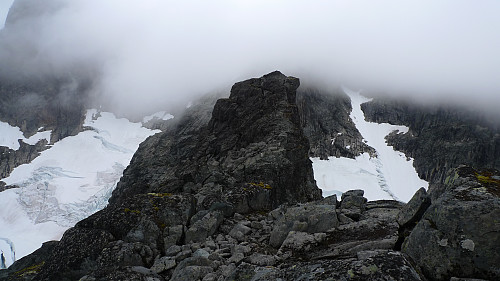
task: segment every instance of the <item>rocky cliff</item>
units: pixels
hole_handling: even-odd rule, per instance
[[[406,204],[391,200],[367,202],[362,190],[347,191],[339,200],[335,195],[322,199],[312,176],[308,141],[303,131],[296,99],[298,79],[275,72],[235,84],[229,98],[218,100],[212,112],[206,104],[180,119],[166,132],[151,137],[142,144],[106,208],[83,220],[67,231],[59,242],[46,243],[40,250],[18,261],[6,271],[0,271],[0,280],[286,280],[443,280],[467,278],[499,279],[500,227],[497,219],[500,211],[500,173],[495,170],[477,170],[467,167],[449,170],[444,184],[432,186],[428,192],[422,189]]]
[[[298,90],[297,97],[297,104],[299,108],[303,130],[309,141],[310,145],[310,156],[328,160],[328,156],[354,158],[362,153],[367,152],[374,156],[375,150],[363,142],[363,138],[350,117],[352,109],[351,102],[348,96],[340,89],[330,92],[307,86]],[[350,147],[347,150],[346,146]]]
[[[40,29],[46,16],[63,7],[65,3],[51,0],[42,2],[27,0],[15,0],[9,11],[4,29],[0,30],[0,60],[2,64],[0,71],[0,120],[20,129],[27,138],[37,133],[42,128],[46,131],[51,130],[50,145],[68,136],[75,135],[83,130],[82,126],[88,99],[88,90],[91,86],[95,69],[91,69],[87,66],[72,64],[71,69],[58,69],[51,60],[41,55],[40,47],[31,37],[43,32]],[[35,146],[24,144],[21,151],[3,149],[0,158],[0,179],[6,177],[15,167],[29,162],[38,156],[39,152],[45,149],[45,144],[40,143]]]
[[[385,122],[409,127],[409,132],[405,134],[393,134],[387,137],[388,143],[398,150],[415,159],[414,165],[420,177],[430,182],[440,183],[445,180],[448,170],[463,164],[481,168],[491,168],[500,169],[500,127],[497,119],[491,119],[476,112],[472,112],[463,108],[449,106],[421,105],[409,102],[377,98],[371,102],[361,105],[366,117],[373,122]]]
[[[0,77],[0,121],[8,123],[12,126],[19,127],[26,138],[38,132],[42,127],[44,131],[51,130],[50,144],[69,136],[75,135],[84,129],[82,125],[85,117],[86,101],[85,95],[86,87],[75,82],[61,81],[54,79],[45,80],[31,79],[20,81]],[[0,178],[6,178],[14,168],[22,164],[29,163],[43,151],[48,143],[42,140],[34,145],[27,144],[21,141],[20,149],[16,150],[0,147],[1,152],[0,159]]]

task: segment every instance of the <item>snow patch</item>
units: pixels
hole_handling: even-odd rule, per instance
[[[19,127],[15,127],[5,122],[0,122],[0,146],[5,146],[13,150],[17,150],[20,148],[19,139],[28,144],[34,145],[40,141],[40,140],[45,139],[50,142],[51,131],[42,131],[43,127],[40,128],[37,133],[29,138],[25,138],[22,132]]]
[[[161,112],[157,112],[151,115],[147,116],[143,118],[143,123],[146,123],[154,119],[167,120],[173,119],[174,117],[173,115],[169,114],[168,113],[164,111],[159,111]]]
[[[11,265],[15,258],[20,258],[39,248],[44,241],[59,240],[65,230],[84,218],[105,207],[108,199],[140,143],[149,136],[160,131],[143,128],[141,123],[133,123],[126,119],[118,119],[112,113],[100,112],[94,109],[88,111],[83,125],[91,129],[77,135],[64,138],[42,153],[30,163],[19,166],[12,171],[11,175],[2,180],[9,185],[16,185],[21,188],[10,189],[0,193],[0,241],[9,241],[15,249],[15,257],[7,259],[6,253],[10,253],[11,246],[7,243],[0,242],[0,248],[6,257],[7,266]]]

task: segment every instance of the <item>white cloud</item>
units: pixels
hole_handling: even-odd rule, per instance
[[[472,1],[459,0],[425,1],[350,1],[248,0],[176,1],[154,0],[52,0],[67,4],[54,14],[37,18],[36,32],[22,33],[30,28],[20,24],[16,37],[28,36],[37,52],[28,68],[45,71],[64,72],[78,64],[92,65],[101,78],[98,89],[119,107],[126,110],[152,107],[160,103],[183,103],[197,95],[251,76],[259,76],[276,68],[286,74],[302,77],[309,76],[359,87],[414,93],[425,99],[436,98],[485,105],[500,104],[500,10],[500,2],[494,0]]]

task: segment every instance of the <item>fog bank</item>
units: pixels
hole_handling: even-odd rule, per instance
[[[424,100],[469,104],[495,111],[500,103],[500,2],[494,0],[472,1],[459,0],[381,1],[369,1],[229,0],[195,1],[133,0],[16,0],[17,9],[0,35],[0,59],[2,75],[38,75],[48,73],[52,75],[87,75],[95,80],[93,92],[122,111],[147,111],[162,106],[179,107],[200,95],[250,77],[256,77],[275,70],[304,79],[313,78],[332,85],[343,84],[351,88],[390,92]]]

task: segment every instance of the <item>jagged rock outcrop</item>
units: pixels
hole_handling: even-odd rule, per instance
[[[300,126],[300,120],[297,106],[295,102],[299,80],[276,72],[261,77],[237,83],[232,87],[230,98],[218,100],[213,110],[211,119],[207,125],[203,125],[203,118],[195,124],[191,124],[192,116],[180,122],[176,129],[162,135],[151,137],[141,145],[114,192],[110,202],[118,202],[122,198],[131,194],[150,192],[189,192],[195,194],[199,204],[208,209],[215,202],[230,202],[237,212],[247,212],[251,210],[269,209],[285,202],[303,202],[320,198],[320,190],[316,187],[308,154],[309,148],[308,142]]]
[[[297,104],[299,108],[303,130],[310,143],[310,150],[309,155],[312,157],[319,157],[327,160],[329,156],[354,158],[362,153],[367,152],[374,156],[375,150],[363,142],[363,138],[350,118],[350,113],[352,109],[350,98],[343,91],[339,90],[332,92],[321,91],[311,87],[306,87],[298,90],[297,95]]]
[[[429,194],[419,191],[407,205],[408,211],[403,212],[398,219],[399,224],[406,229],[404,235],[405,239],[402,245],[402,252],[409,255],[430,280],[447,280],[451,277],[470,278],[481,278],[489,280],[500,280],[500,223],[498,219],[500,215],[500,172],[493,170],[475,170],[467,166],[463,166],[450,172],[445,183],[431,186]]]
[[[491,119],[479,112],[473,112],[464,108],[458,108],[450,106],[423,105],[402,101],[398,101],[381,98],[376,98],[372,101],[361,105],[367,119],[373,122],[387,122],[392,124],[409,126],[409,132],[405,134],[392,134],[387,137],[387,142],[397,150],[403,152],[409,157],[414,158],[414,165],[420,177],[432,183],[443,182],[449,169],[455,168],[462,164],[480,168],[489,168],[500,169],[500,126],[497,119]]]

